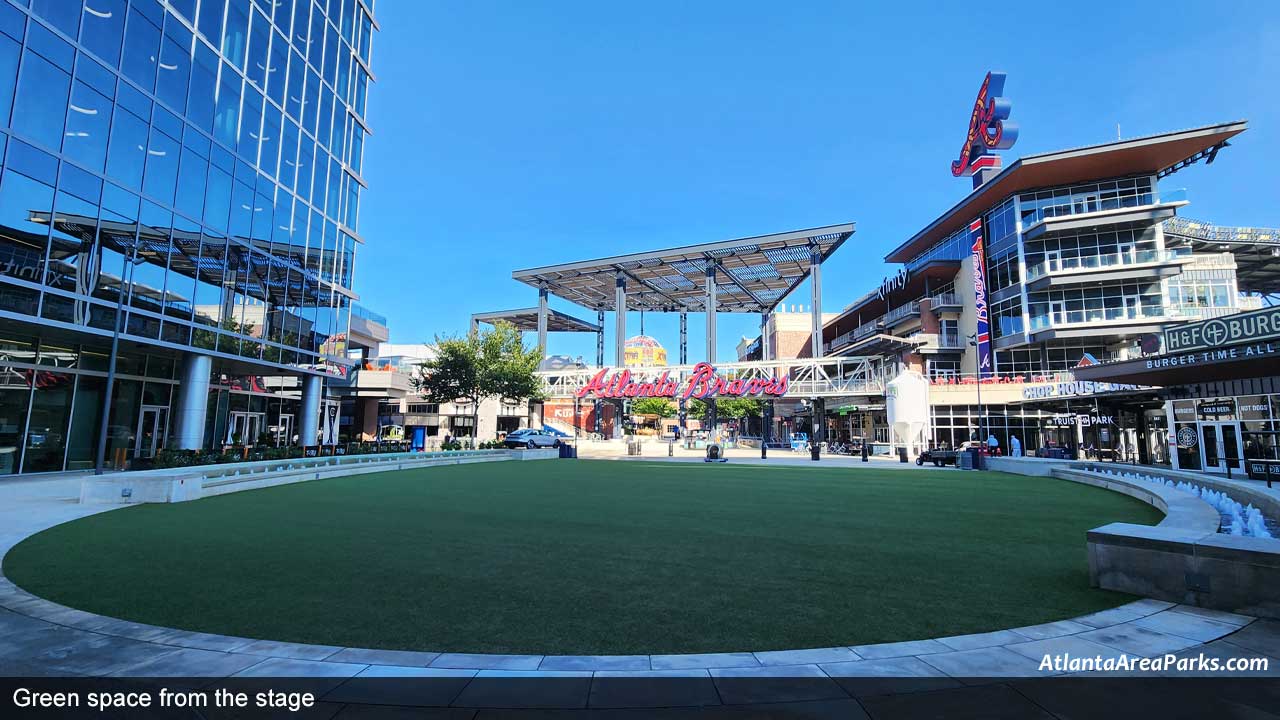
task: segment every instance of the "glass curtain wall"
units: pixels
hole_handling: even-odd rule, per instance
[[[0,341],[21,349],[0,356],[0,473],[89,467],[95,454],[106,367],[101,339],[119,323],[127,340],[237,355],[284,374],[326,363],[325,351],[342,349],[349,322],[352,270],[357,250],[372,31],[371,4],[354,0],[36,0],[0,4],[0,310],[31,335],[55,327],[59,337],[85,339],[66,343],[76,361],[69,366],[36,353],[39,341]],[[149,362],[122,356],[110,410],[108,463],[128,463],[137,451],[144,408],[169,404],[169,393],[145,379]]]

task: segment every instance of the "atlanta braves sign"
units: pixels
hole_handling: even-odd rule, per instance
[[[988,72],[975,101],[965,142],[958,159],[950,165],[954,177],[971,176],[985,168],[1000,168],[1000,158],[989,151],[1011,148],[1018,138],[1017,124],[1007,121],[1011,110],[1011,103],[1002,97],[1006,75],[1002,72]]]
[[[624,369],[610,374],[610,368],[602,369],[583,387],[577,391],[577,398],[593,397],[602,399],[655,397],[676,398],[711,398],[723,396],[743,397],[754,396],[785,396],[789,387],[789,380],[787,376],[748,379],[742,378],[727,378],[718,374],[712,364],[698,363],[683,384],[679,378],[665,372],[651,381],[635,382],[630,370]]]

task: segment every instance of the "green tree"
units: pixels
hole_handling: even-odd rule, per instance
[[[464,398],[473,405],[473,429],[478,433],[478,411],[481,400],[492,397],[538,399],[542,398],[542,384],[535,372],[541,359],[539,349],[525,347],[521,332],[509,323],[499,322],[494,326],[462,336],[437,337],[434,344],[435,356],[419,365],[422,375],[412,381],[413,388],[429,403],[451,403]]]
[[[631,407],[632,414],[647,415],[654,415],[660,418],[668,418],[673,417],[676,413],[676,407],[672,402],[664,398],[656,397],[648,397],[638,399],[632,402]]]
[[[743,419],[747,417],[758,417],[762,415],[762,401],[755,398],[716,397],[717,420],[730,419]],[[691,417],[706,419],[708,414],[708,404],[706,400],[692,398],[687,403],[686,408],[687,414]]]
[[[717,414],[723,417],[738,419],[749,417],[759,417],[762,413],[762,401],[755,398],[719,398],[717,402]]]

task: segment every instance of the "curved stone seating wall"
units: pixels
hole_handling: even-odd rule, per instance
[[[1194,473],[1133,466],[1021,458],[990,458],[990,470],[1028,475],[1049,476],[1118,491],[1151,504],[1167,515],[1156,527],[1116,522],[1088,531],[1087,540],[1091,584],[1098,587],[1178,603],[1263,617],[1280,617],[1280,540],[1219,534],[1220,517],[1216,509],[1188,492],[1144,481],[1099,474],[1092,469],[1108,469],[1189,481],[1228,493],[1240,502],[1252,502],[1268,516],[1276,517],[1276,500],[1258,490],[1240,483]]]
[[[1089,462],[1077,464],[1087,469],[1096,469],[1100,471],[1128,472],[1164,478],[1174,482],[1183,481],[1203,486],[1217,491],[1224,492],[1242,504],[1251,504],[1258,508],[1266,517],[1280,519],[1280,495],[1268,493],[1264,487],[1251,484],[1246,480],[1228,479],[1223,477],[1196,472],[1153,467],[1117,465],[1106,463]],[[1245,478],[1244,473],[1236,473],[1236,477]]]
[[[86,504],[124,504],[181,502],[228,493],[327,478],[437,466],[513,460],[551,459],[558,457],[558,450],[488,450],[346,456],[235,463],[117,473],[100,476],[89,476],[81,483],[80,502]]]

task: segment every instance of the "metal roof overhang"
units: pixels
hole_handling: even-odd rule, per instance
[[[856,231],[854,223],[836,225],[575,262],[514,271],[512,278],[584,307],[597,310],[615,310],[615,280],[620,274],[626,281],[627,310],[669,312],[705,311],[706,267],[715,262],[718,312],[762,313],[770,311],[809,275],[811,253],[816,251],[823,262]]]
[[[1023,234],[1024,240],[1034,240],[1042,236],[1060,232],[1069,232],[1104,225],[1112,227],[1122,224],[1121,226],[1143,227],[1163,221],[1175,215],[1177,208],[1187,205],[1187,201],[1183,200],[1140,207],[1109,210],[1047,218],[1028,227]]]
[[[962,265],[960,260],[937,259],[928,262],[911,272],[905,286],[888,294],[885,298],[880,298],[878,292],[874,290],[866,294],[845,308],[835,317],[823,323],[825,329],[850,316],[860,314],[869,320],[882,315],[908,298],[920,297],[924,291],[926,279],[951,281]]]
[[[1052,328],[1032,331],[1031,335],[1034,342],[1043,342],[1060,339],[1083,338],[1097,337],[1105,333],[1108,338],[1126,338],[1161,332],[1165,325],[1176,321],[1172,319],[1162,322],[1146,322],[1130,324],[1099,320],[1095,324],[1061,328]]]
[[[886,256],[886,262],[904,262],[961,228],[1011,194],[1035,188],[1057,186],[1105,178],[1158,173],[1221,143],[1247,129],[1247,122],[1242,120],[1068,150],[1046,153],[1019,158],[989,181],[972,192],[941,216]]]
[[[1100,364],[1072,370],[1078,380],[1105,381],[1164,387],[1202,383],[1269,377],[1278,375],[1275,355],[1250,355],[1240,352],[1236,359],[1218,359],[1213,362],[1173,365],[1166,367],[1149,367],[1147,363],[1188,353],[1164,354],[1137,359]],[[1233,347],[1242,348],[1246,345],[1227,346],[1213,350],[1229,350]],[[1202,349],[1190,352],[1194,354],[1206,352]]]
[[[506,322],[523,331],[536,331],[538,327],[538,307],[476,313],[471,316],[473,323],[481,322],[491,324]],[[548,307],[547,320],[547,330],[554,332],[598,332],[602,329],[597,324],[586,321]]]
[[[874,334],[836,350],[829,354],[835,356],[866,356],[881,355],[899,352],[904,349],[914,347],[920,344],[919,340],[904,338],[886,334]]]

